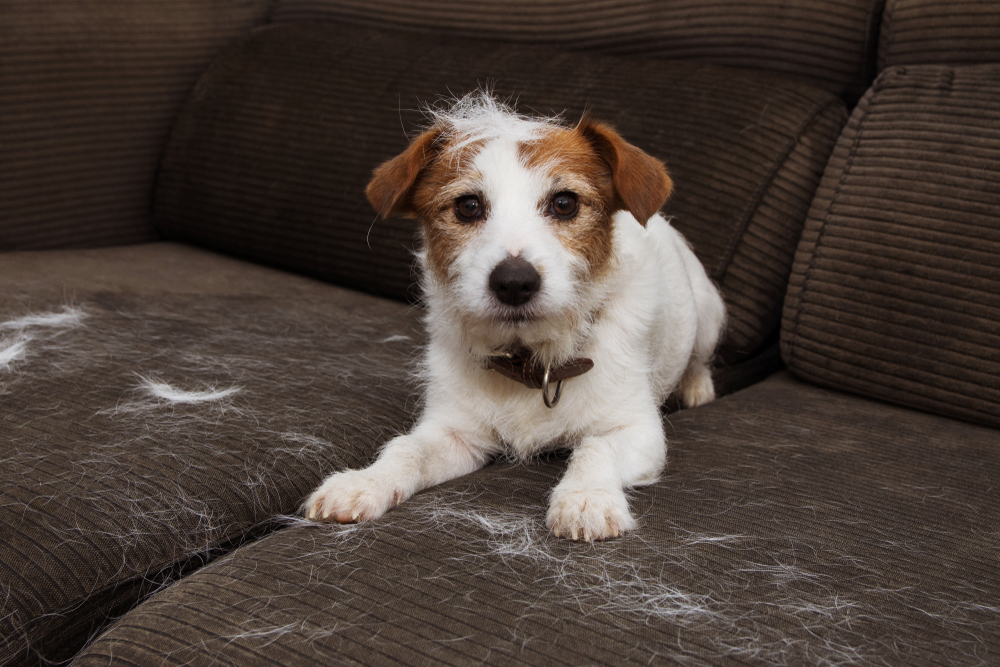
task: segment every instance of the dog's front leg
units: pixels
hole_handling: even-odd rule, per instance
[[[496,449],[489,441],[471,431],[462,431],[426,416],[409,434],[396,437],[387,443],[374,463],[366,469],[344,471],[332,474],[312,493],[303,506],[307,518],[345,523],[375,519],[421,490],[479,469]]]
[[[552,492],[546,523],[555,535],[590,541],[616,537],[621,533],[635,528],[637,524],[629,509],[625,489],[654,482],[665,464],[666,444],[658,412],[654,407],[651,414],[627,426],[622,426],[601,435],[584,437],[574,450],[564,477]]]

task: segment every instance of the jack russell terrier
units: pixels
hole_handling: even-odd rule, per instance
[[[663,163],[623,140],[611,127],[586,116],[573,128],[554,119],[525,117],[481,90],[459,100],[448,110],[431,110],[434,123],[401,154],[378,167],[367,189],[368,198],[381,216],[401,215],[419,219],[423,242],[418,254],[430,341],[419,373],[426,386],[425,408],[411,432],[388,441],[370,468],[333,473],[303,504],[307,518],[345,523],[375,519],[419,491],[476,470],[500,452],[526,458],[548,449],[572,447],[567,471],[552,493],[545,522],[555,535],[591,541],[614,537],[638,524],[629,509],[626,490],[655,482],[666,462],[666,443],[659,405],[678,388],[685,407],[694,407],[715,398],[708,366],[725,324],[723,299],[681,234],[659,213],[673,186]]]

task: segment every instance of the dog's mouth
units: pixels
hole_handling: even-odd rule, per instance
[[[495,315],[494,319],[497,323],[517,326],[521,326],[533,323],[540,319],[537,313],[533,312],[529,309],[521,307],[513,308],[505,308],[500,309]]]
[[[512,313],[501,317],[501,322],[508,324],[521,325],[534,322],[536,318],[526,313]]]

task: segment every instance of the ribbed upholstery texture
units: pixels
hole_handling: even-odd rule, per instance
[[[406,429],[414,409],[408,364],[419,337],[415,314],[407,306],[177,245],[162,243],[128,248],[7,254],[0,284],[0,591],[0,666],[34,665],[69,659],[111,615],[121,615],[145,595],[267,527],[272,516],[291,513],[327,473],[366,462],[386,439]],[[197,392],[218,395],[199,402]]]
[[[219,665],[622,665],[627,664],[758,665],[890,664],[895,665],[974,665],[995,663],[1000,655],[1000,566],[996,557],[995,527],[1000,523],[1000,456],[996,431],[810,386],[781,373],[745,391],[670,418],[671,462],[658,484],[636,491],[632,504],[641,524],[635,534],[593,545],[550,537],[543,526],[547,493],[565,469],[561,458],[521,465],[498,464],[412,498],[376,522],[347,529],[304,524],[284,529],[214,562],[133,611],[87,649],[74,665],[88,667],[118,664],[203,667]]]
[[[855,111],[833,155],[805,229],[792,272],[782,326],[782,350],[785,361],[799,376],[822,384],[986,424],[1000,425],[1000,162],[1000,65],[957,68],[938,66],[894,68],[883,74]]]
[[[708,66],[585,56],[512,45],[467,44],[442,46],[433,38],[324,23],[267,27],[225,54],[206,72],[179,118],[167,149],[156,188],[155,215],[158,228],[171,237],[395,298],[414,294],[411,249],[415,241],[415,222],[400,219],[380,220],[365,199],[364,188],[374,167],[400,152],[425,121],[417,106],[443,95],[474,90],[480,83],[495,82],[498,96],[516,96],[521,111],[562,112],[573,123],[587,107],[597,117],[613,123],[625,137],[668,163],[675,181],[675,195],[666,208],[724,292],[729,306],[731,329],[721,357],[732,364],[754,353],[776,329],[787,276],[804,215],[846,114],[841,101],[825,91],[776,76]]]
[[[993,0],[887,0],[884,13],[878,50],[879,70],[900,65],[923,64],[943,64],[958,65],[1000,62],[1000,3]]]
[[[154,173],[170,127],[180,106],[203,69],[227,42],[264,19],[271,0],[5,0],[0,6],[0,250],[99,246],[139,242],[157,238],[149,219]]]
[[[875,41],[883,0],[799,0],[790,3],[779,0],[632,0],[582,3],[574,0],[442,0],[277,0],[273,22],[325,19],[358,22],[372,26],[441,32],[441,40],[454,41],[483,38],[658,59],[687,60],[767,70],[804,77],[840,95],[857,100],[874,76]]]

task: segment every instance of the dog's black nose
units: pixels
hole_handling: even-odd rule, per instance
[[[494,268],[489,277],[489,286],[500,302],[512,306],[519,306],[529,301],[539,289],[541,284],[541,277],[532,264],[520,257],[508,257]]]

